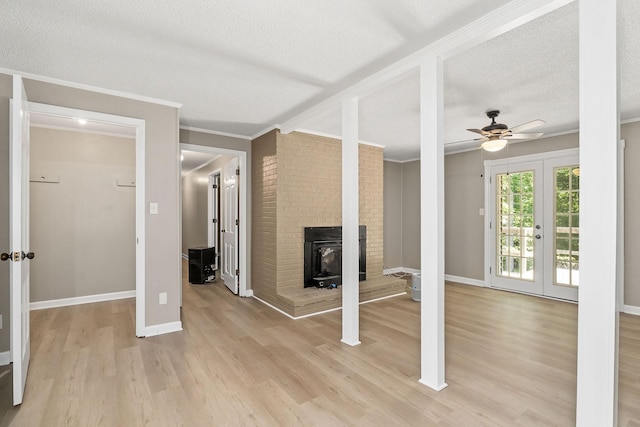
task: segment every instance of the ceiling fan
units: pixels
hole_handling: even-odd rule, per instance
[[[486,112],[487,117],[491,119],[491,123],[481,129],[467,129],[467,130],[481,135],[483,137],[473,140],[481,142],[481,148],[487,151],[494,152],[501,150],[507,145],[508,140],[516,139],[523,140],[538,138],[544,133],[518,133],[545,124],[545,121],[538,119],[510,128],[506,124],[496,123],[496,118],[500,112],[499,110],[490,110]]]

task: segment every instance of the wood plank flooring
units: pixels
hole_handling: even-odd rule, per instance
[[[23,426],[343,426],[570,426],[575,424],[576,338],[577,305],[458,284],[446,284],[446,388],[440,394],[419,384],[419,305],[407,296],[361,305],[361,346],[350,347],[340,343],[340,311],[293,321],[255,300],[234,297],[220,281],[208,285],[184,285],[183,332],[142,339],[134,338],[135,301],[131,299],[32,312],[32,356],[24,403],[19,408],[10,408],[10,384],[0,370],[0,425]],[[640,427],[640,317],[621,315],[620,400],[620,426]]]

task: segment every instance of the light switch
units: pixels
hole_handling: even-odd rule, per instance
[[[479,208],[479,216],[484,216],[485,213],[484,208]]]
[[[159,303],[160,305],[164,305],[167,304],[167,293],[165,292],[161,292],[163,293],[159,293]]]
[[[158,213],[158,203],[156,202],[151,202],[149,205],[149,213],[152,215],[157,215]]]

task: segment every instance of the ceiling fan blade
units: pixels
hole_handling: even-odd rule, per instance
[[[488,133],[480,129],[467,129],[467,131],[473,132],[484,136]]]
[[[512,139],[533,139],[541,137],[544,134],[541,132],[539,133],[521,133],[517,134],[505,135],[504,138],[509,140]]]
[[[512,133],[516,133],[534,128],[542,125],[546,123],[544,120],[537,119],[523,124],[521,124],[510,129]]]
[[[476,143],[481,143],[486,141],[488,140],[487,136],[482,138],[470,139],[466,140],[456,141],[447,143],[444,145],[449,146],[458,145]]]

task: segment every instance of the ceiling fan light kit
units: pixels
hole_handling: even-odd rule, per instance
[[[481,144],[481,148],[489,152],[496,152],[501,150],[506,147],[507,143],[507,140],[503,139],[491,139],[487,141],[486,141]]]
[[[482,137],[474,140],[481,143],[480,147],[486,151],[493,152],[502,150],[507,144],[509,139],[514,139],[525,140],[537,138],[543,135],[542,133],[517,133],[517,132],[530,129],[546,123],[542,120],[535,120],[510,128],[506,125],[501,123],[497,123],[495,119],[500,114],[500,110],[490,110],[486,112],[487,117],[491,119],[491,123],[481,129],[467,129],[467,130],[481,135]]]

